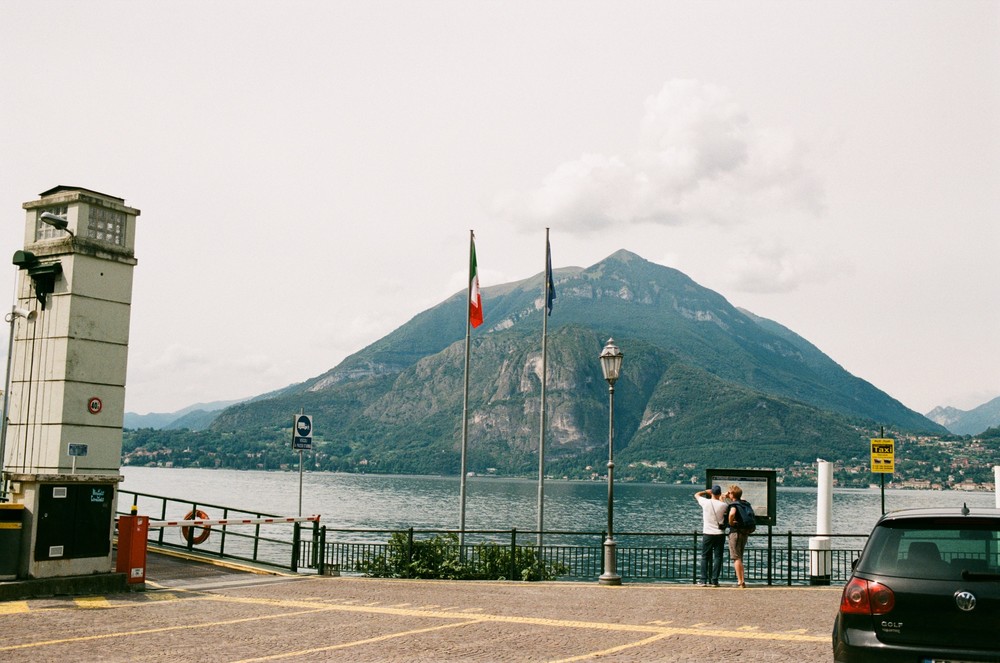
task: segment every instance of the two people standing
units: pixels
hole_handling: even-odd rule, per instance
[[[743,555],[749,533],[742,525],[733,504],[742,501],[742,488],[734,483],[723,496],[720,485],[714,485],[711,489],[697,492],[694,496],[702,510],[703,525],[700,574],[700,585],[718,586],[723,562],[722,558],[726,539],[725,528],[729,526],[729,549],[739,588],[745,588],[745,571],[743,561]]]

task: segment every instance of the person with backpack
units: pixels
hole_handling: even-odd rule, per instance
[[[742,488],[736,484],[731,484],[725,497],[729,503],[726,518],[730,528],[729,541],[729,549],[737,579],[739,588],[745,588],[745,570],[743,560],[743,555],[748,537],[756,528],[755,517],[752,507],[748,501],[742,499]]]
[[[715,485],[709,490],[698,491],[694,496],[702,510],[703,520],[700,577],[699,585],[704,586],[709,585],[709,569],[711,564],[711,573],[710,580],[712,586],[718,586],[723,563],[723,554],[725,542],[725,518],[728,506],[722,501],[720,485]]]

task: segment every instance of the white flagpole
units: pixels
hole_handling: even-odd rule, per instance
[[[469,308],[472,296],[472,278],[471,267],[474,248],[474,231],[470,230],[470,239],[469,262],[470,267],[468,291],[465,309],[466,335],[464,365],[464,386],[461,455],[460,486],[460,501],[459,546],[460,558],[464,558],[465,521],[466,503],[466,476],[467,472],[466,457],[468,434],[468,403],[469,381],[470,351],[471,325]]]
[[[547,327],[549,292],[549,281],[548,277],[550,266],[549,229],[546,227],[546,238],[545,267],[543,271],[542,332],[542,359],[540,413],[540,431],[537,508],[537,543],[540,558],[543,542],[544,508],[544,476],[545,454],[546,412],[547,353]]]

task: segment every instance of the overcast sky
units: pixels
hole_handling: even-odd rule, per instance
[[[126,408],[137,413],[173,411],[195,403],[249,397],[318,375],[465,286],[469,229],[475,229],[483,287],[528,278],[544,268],[544,227],[551,227],[553,266],[590,266],[621,247],[682,271],[735,304],[790,327],[850,371],[921,413],[941,404],[970,409],[1000,395],[1000,2],[517,2],[98,2],[1,2],[0,26],[0,255],[23,247],[24,204],[55,185],[81,186],[123,198],[139,210]]]

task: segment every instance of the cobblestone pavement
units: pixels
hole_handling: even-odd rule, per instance
[[[283,577],[227,573],[189,574],[147,582],[147,591],[106,596],[49,598],[0,603],[0,661],[317,661],[350,659],[354,661],[822,661],[831,659],[830,633],[840,596],[840,588],[706,587],[639,583],[607,588],[594,583],[534,583],[423,581],[330,577]]]

